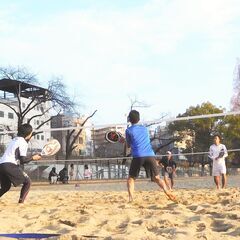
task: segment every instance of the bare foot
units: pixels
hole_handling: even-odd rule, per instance
[[[169,199],[170,200],[177,203],[178,201],[176,197],[177,196],[175,196],[171,193],[170,192],[166,192],[166,194]]]

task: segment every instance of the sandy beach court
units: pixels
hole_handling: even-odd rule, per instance
[[[51,239],[166,239],[213,239],[240,239],[240,200],[239,177],[234,177],[230,179],[228,188],[224,190],[215,190],[211,178],[192,179],[190,178],[176,181],[176,186],[182,185],[186,187],[178,188],[174,191],[179,200],[179,203],[174,203],[168,200],[162,191],[158,191],[154,184],[145,181],[136,183],[137,187],[133,204],[128,202],[125,181],[116,183],[108,183],[82,184],[79,188],[75,188],[74,184],[49,186],[50,185],[40,186],[36,185],[32,187],[25,203],[26,204],[17,204],[19,193],[19,188],[12,190],[0,199],[0,233],[49,233],[60,234],[60,236]],[[206,188],[191,188],[195,181],[204,187],[203,183],[209,181],[212,185]],[[148,191],[145,189],[154,186]],[[110,184],[107,189],[106,184]]]

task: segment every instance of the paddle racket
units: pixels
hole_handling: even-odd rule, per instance
[[[224,149],[221,149],[219,154],[218,158],[222,158],[224,155]]]
[[[119,141],[120,143],[124,143],[125,142],[125,138],[119,131],[118,133],[120,138]]]
[[[125,139],[122,134],[116,131],[107,131],[105,135],[105,138],[108,142],[113,143],[118,143],[116,142],[124,143],[125,141]]]
[[[44,146],[40,154],[42,156],[50,156],[54,155],[60,150],[61,146],[58,140],[54,139],[50,140],[44,145]]]

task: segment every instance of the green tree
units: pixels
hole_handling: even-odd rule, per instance
[[[232,115],[230,116],[226,116],[221,123],[221,124],[218,125],[218,130],[221,134],[222,132],[223,140],[224,144],[226,145],[228,149],[239,149],[240,137],[240,130],[239,132],[240,126],[240,116],[238,115]],[[239,165],[240,163],[240,152],[236,151],[237,152],[229,152],[229,154],[228,161],[232,163],[233,164]]]
[[[186,148],[183,152],[197,152],[208,151],[209,147],[212,143],[211,134],[218,130],[218,123],[222,121],[222,117],[215,117],[211,118],[195,119],[180,121],[176,121],[169,124],[168,128],[170,133],[173,134],[184,135],[184,133],[192,136],[193,140],[188,142]],[[185,113],[177,115],[179,118],[182,117],[201,115],[218,113],[222,113],[224,109],[214,106],[211,102],[206,102],[199,105],[195,106],[197,107],[192,106],[187,109]],[[189,158],[193,165],[196,162],[203,162],[203,156],[197,156],[193,159]]]

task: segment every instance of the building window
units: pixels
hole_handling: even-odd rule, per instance
[[[41,135],[41,140],[44,140],[44,135]]]
[[[37,140],[41,139],[40,138],[38,134],[37,136]]]
[[[26,105],[23,101],[22,106],[24,109]]]
[[[14,119],[14,114],[12,113],[8,113],[8,118],[10,119]]]
[[[4,117],[4,112],[2,111],[0,111],[0,117]]]
[[[37,125],[39,125],[39,120],[37,120]]]

